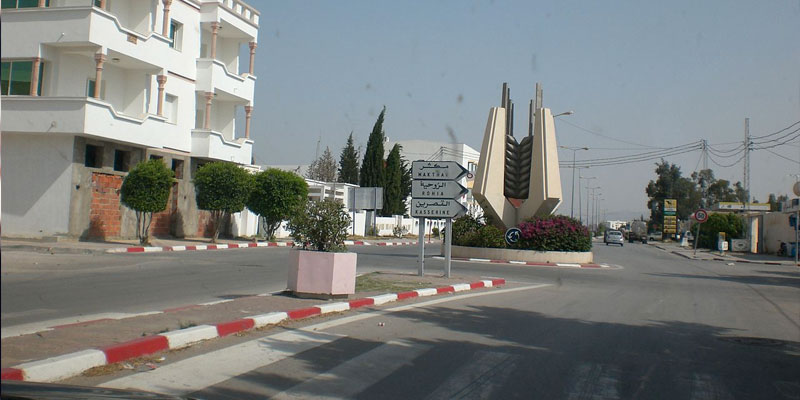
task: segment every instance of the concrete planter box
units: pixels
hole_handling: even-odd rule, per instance
[[[355,285],[357,258],[357,253],[326,252],[299,250],[291,250],[289,259],[288,289],[298,296],[303,297],[328,298],[333,297],[344,297],[355,292]]]
[[[477,258],[495,260],[518,261],[549,263],[589,263],[593,262],[593,252],[567,252],[545,251],[520,250],[516,249],[485,248],[458,246],[453,245],[451,256],[461,258]]]

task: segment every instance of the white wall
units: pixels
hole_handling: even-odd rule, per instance
[[[19,135],[2,132],[2,171],[3,175],[2,210],[3,234],[11,236],[44,236],[67,233],[69,221],[69,204],[72,176],[73,136],[34,135],[28,134]]]

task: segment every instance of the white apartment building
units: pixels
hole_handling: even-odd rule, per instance
[[[208,214],[197,210],[191,178],[200,164],[221,160],[251,167],[253,141],[249,131],[256,79],[253,68],[258,32],[259,12],[241,0],[2,0],[2,16],[2,223],[4,236],[67,236],[88,238],[135,237],[135,217],[132,211],[119,204],[119,187],[128,170],[142,159],[159,158],[175,171],[177,180],[166,211],[154,217],[152,233],[180,236],[202,236],[208,232]],[[254,216],[235,215],[231,232],[242,236],[256,229]],[[243,123],[236,124],[236,114],[244,115]]]
[[[472,189],[474,181],[474,172],[476,171],[480,156],[480,152],[463,143],[448,143],[423,140],[416,140],[390,141],[388,140],[384,145],[385,159],[396,143],[402,146],[401,157],[410,163],[417,160],[432,161],[456,161],[470,172],[470,175],[461,179],[460,184],[471,191],[458,200],[468,209],[470,214],[477,216],[482,215],[482,209],[472,196]]]

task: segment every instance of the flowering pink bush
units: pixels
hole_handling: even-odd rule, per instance
[[[557,215],[542,217],[532,217],[518,225],[521,232],[521,240],[513,247],[522,249],[544,251],[576,251],[583,252],[591,250],[591,240],[587,228],[581,225],[579,221],[569,217]]]

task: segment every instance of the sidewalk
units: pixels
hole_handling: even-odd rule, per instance
[[[749,263],[775,265],[795,266],[800,266],[800,262],[796,265],[793,258],[785,257],[780,257],[768,254],[759,254],[732,252],[726,252],[721,255],[719,251],[711,251],[708,249],[697,248],[696,255],[693,247],[682,247],[673,242],[655,242],[651,241],[649,244],[660,249],[680,256],[688,259],[710,261],[718,261],[738,263]]]
[[[1,249],[6,250],[31,251],[54,254],[92,254],[115,253],[135,253],[173,251],[240,249],[255,247],[292,247],[294,243],[291,239],[280,239],[274,242],[262,241],[255,242],[251,240],[238,239],[219,239],[216,244],[212,244],[209,238],[151,238],[151,245],[147,247],[140,246],[137,240],[82,241],[68,238],[56,241],[43,241],[34,239],[2,238]],[[382,238],[378,240],[351,240],[345,241],[345,245],[373,245],[380,246],[403,245],[413,245],[418,242],[410,239]]]
[[[139,314],[133,317],[115,320],[105,319],[51,327],[39,332],[3,338],[1,355],[2,379],[9,379],[54,382],[83,373],[92,368],[101,367],[106,371],[125,369],[152,369],[161,357],[170,357],[166,351],[182,348],[207,340],[239,333],[253,329],[264,329],[291,321],[364,307],[369,308],[392,302],[428,296],[444,295],[462,291],[480,290],[506,284],[504,279],[489,279],[472,276],[455,276],[449,279],[436,275],[419,277],[414,274],[374,273],[359,278],[356,293],[347,299],[329,301],[297,298],[283,293],[279,294],[250,296]]]

